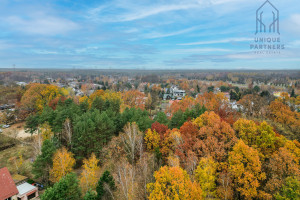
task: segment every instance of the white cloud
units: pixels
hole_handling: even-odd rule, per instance
[[[157,38],[168,37],[172,36],[179,35],[186,33],[191,32],[197,29],[199,27],[195,26],[193,27],[192,27],[181,30],[168,33],[159,33],[155,32],[149,33],[144,35],[145,38]]]
[[[187,49],[177,49],[165,51],[162,53],[169,54],[195,54],[199,53],[214,52],[228,52],[232,51],[231,49],[217,48],[191,48]]]
[[[291,15],[289,19],[284,21],[283,24],[284,31],[285,30],[287,30],[291,32],[296,34],[300,34],[300,14],[295,14]]]
[[[8,22],[13,29],[29,34],[48,35],[55,35],[64,34],[68,32],[73,31],[79,28],[79,25],[78,25],[70,20],[62,18],[49,16],[39,15],[38,15],[28,19],[24,19],[20,17],[16,16],[14,16],[8,17],[6,21]]]
[[[88,15],[90,15],[86,17],[96,21],[113,22],[124,22],[137,20],[146,18],[152,16],[169,12],[175,11],[204,8],[210,4],[210,3],[200,0],[201,1],[192,0],[187,3],[183,3],[180,1],[174,1],[170,3],[166,4],[146,5],[147,4],[142,5],[142,6],[134,1],[116,1],[112,4],[108,4],[99,6],[88,11]],[[117,13],[117,14],[104,17],[101,15],[104,13],[111,13],[111,11],[115,11],[112,13]]]
[[[254,39],[248,38],[226,38],[228,39],[215,40],[207,41],[203,41],[188,43],[183,43],[178,45],[198,45],[213,44],[228,43],[235,42],[239,42],[250,41]]]
[[[200,5],[198,4],[183,4],[181,5],[164,5],[156,7],[150,8],[141,9],[140,11],[133,13],[127,14],[129,15],[124,15],[120,21],[131,21],[141,19],[158,14],[172,11],[185,10],[197,7]]]

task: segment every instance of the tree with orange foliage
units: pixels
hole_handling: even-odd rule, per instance
[[[55,183],[56,182],[57,182],[64,176],[72,171],[75,163],[75,160],[72,153],[67,151],[68,150],[64,147],[61,149],[57,150],[53,157],[53,167],[50,171],[50,180]]]
[[[130,108],[137,108],[144,109],[145,107],[145,94],[137,90],[131,90],[123,93],[122,97],[124,104]]]
[[[50,102],[56,98],[61,96],[61,94],[60,89],[56,86],[43,84],[33,83],[28,86],[28,88],[24,94],[21,99],[21,107],[22,107],[28,111],[42,111],[43,107],[49,105]]]
[[[195,169],[196,165],[198,164],[198,160],[192,159],[191,158],[196,154],[193,154],[193,148],[195,144],[198,140],[197,137],[199,130],[197,126],[193,123],[189,121],[187,122],[186,122],[181,126],[180,131],[181,137],[183,142],[179,144],[177,148],[175,150],[176,155],[178,155],[184,164],[185,168]],[[195,162],[192,161],[196,160],[195,161]]]
[[[197,141],[193,147],[193,151],[197,153],[197,155],[201,157],[206,156],[210,156],[217,160],[218,162],[222,162],[226,161],[228,152],[237,141],[234,131],[229,124],[222,120],[218,115],[213,112],[206,112],[200,116],[193,121],[194,124],[197,125],[200,129],[197,135]]]
[[[182,138],[180,133],[178,129],[175,129],[177,128],[171,130],[169,129],[167,130],[163,137],[163,140],[161,140],[161,147],[160,152],[162,153],[163,159],[168,160],[166,159],[170,156],[168,155],[173,155],[175,151],[175,149],[179,148],[180,144],[182,144]]]
[[[231,172],[235,186],[238,193],[237,199],[245,198],[250,200],[251,199],[260,197],[265,194],[257,189],[260,187],[260,181],[264,180],[266,177],[265,173],[263,173],[261,168],[261,164],[257,150],[254,149],[246,145],[243,140],[239,140],[237,144],[233,147],[233,151],[229,152],[229,171]]]
[[[245,95],[238,103],[239,103],[244,107],[242,107],[245,114],[249,116],[259,117],[264,115],[266,109],[267,103],[268,102],[263,98],[258,95],[248,94],[249,95]]]
[[[228,100],[225,96],[224,93],[220,92],[216,94],[215,94],[211,92],[209,93],[205,93],[202,95],[198,95],[198,96],[195,100],[195,102],[201,104],[199,105],[204,106],[206,107],[208,111],[213,111],[217,113],[224,105],[228,104]]]
[[[181,110],[183,113],[186,109],[191,108],[195,105],[195,102],[193,98],[188,96],[186,96],[180,101],[174,101],[171,105],[166,111],[166,113],[170,113],[172,115],[178,111]]]
[[[288,127],[294,132],[297,134],[299,134],[300,132],[300,128],[299,130],[300,124],[300,113],[291,111],[291,110],[288,105],[286,105],[283,103],[277,100],[276,100],[272,102],[271,103],[269,107],[269,117],[275,121],[284,125]]]
[[[186,171],[177,166],[178,167],[171,167],[165,166],[160,168],[160,170],[154,173],[155,181],[156,182],[147,184],[148,191],[150,191],[149,200],[166,200],[170,199],[191,200],[202,200],[202,192],[200,187],[198,183],[191,181],[189,176]]]
[[[97,183],[98,179],[98,174],[97,174],[100,168],[98,166],[99,161],[96,157],[94,153],[93,152],[89,159],[84,159],[83,162],[83,170],[81,174],[80,183],[82,190],[84,194],[89,190],[95,190],[96,188]]]
[[[278,152],[273,154],[268,164],[268,169],[270,176],[268,179],[266,186],[267,191],[273,194],[279,190],[281,186],[285,183],[285,179],[290,176],[292,177],[294,176],[299,178],[300,174],[299,157],[297,157],[288,150],[288,149],[284,148],[280,148]]]
[[[81,85],[81,91],[86,95],[88,95],[88,91],[92,89],[92,84],[90,83],[85,84]]]

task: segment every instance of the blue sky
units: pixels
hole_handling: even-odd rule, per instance
[[[151,0],[147,1],[141,0],[62,0],[58,1],[36,0],[0,0],[0,68],[9,68],[14,65],[18,68],[73,68],[152,69],[300,69],[300,5],[299,0],[269,0],[280,10],[280,33],[281,43],[285,45],[285,49],[280,51],[281,54],[259,55],[249,48],[255,37],[256,15],[256,9],[266,0]]]

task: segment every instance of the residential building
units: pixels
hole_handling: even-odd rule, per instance
[[[10,173],[6,167],[0,169],[0,200],[37,200],[39,195],[38,192],[38,188],[26,182],[27,179],[28,178],[20,175],[15,175],[12,177]]]
[[[0,200],[17,200],[17,196],[15,196],[19,193],[17,188],[12,178],[10,173],[6,167],[0,169]]]

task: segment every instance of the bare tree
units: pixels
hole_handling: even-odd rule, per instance
[[[67,118],[64,123],[63,125],[62,138],[66,141],[68,145],[71,145],[71,150],[72,148],[72,129],[71,122],[69,118]]]
[[[118,166],[117,170],[116,179],[118,184],[121,189],[123,198],[127,200],[130,199],[135,199],[135,192],[137,188],[137,185],[135,180],[136,176],[135,170],[134,166],[127,162],[128,161],[123,160]]]
[[[39,130],[38,128],[37,133],[38,134],[30,136],[33,137],[33,141],[32,145],[35,151],[35,155],[37,156],[41,154],[41,150],[43,141],[42,136],[40,129]]]
[[[143,140],[142,133],[140,132],[138,127],[136,123],[134,121],[133,123],[129,123],[125,125],[124,129],[124,133],[121,135],[122,141],[124,145],[124,150],[126,153],[128,157],[131,164],[134,164],[136,157],[137,154],[141,155],[143,151]]]

